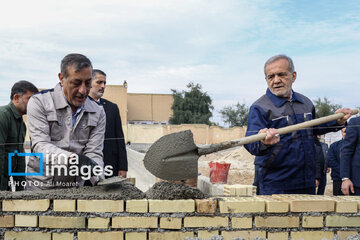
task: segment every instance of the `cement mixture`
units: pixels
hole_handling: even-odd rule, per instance
[[[0,199],[24,199],[28,200],[37,199],[100,199],[119,200],[140,199],[144,199],[145,195],[142,191],[135,187],[132,183],[124,181],[116,184],[111,184],[91,187],[87,186],[82,187],[66,188],[46,190],[34,191],[22,191],[18,192],[0,191]]]
[[[345,239],[346,240],[360,240],[360,234],[359,234],[355,236],[350,236]]]
[[[178,199],[202,199],[210,197],[200,191],[199,189],[190,187],[182,184],[178,184],[167,182],[159,182],[155,184],[146,192],[146,197],[149,199],[173,200]]]
[[[196,177],[198,173],[197,171],[198,167],[198,157],[197,148],[193,140],[193,133],[189,130],[178,132],[163,136],[151,145],[144,158],[144,165],[147,170],[157,177],[166,180],[176,181],[179,180],[183,180]]]

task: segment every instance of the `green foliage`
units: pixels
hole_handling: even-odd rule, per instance
[[[328,100],[325,96],[324,99],[319,98],[316,100],[314,100],[316,112],[316,116],[317,118],[327,116],[335,113],[336,110],[342,107],[340,104],[332,104],[329,99]]]
[[[244,104],[240,104],[239,101],[236,105],[228,106],[225,107],[221,110],[218,112],[220,113],[222,118],[225,123],[229,124],[229,127],[240,126],[248,125],[247,124],[249,112],[249,108]]]
[[[172,124],[194,124],[192,123],[201,124],[206,124],[210,125],[211,123],[209,120],[212,115],[211,109],[213,111],[212,100],[207,93],[202,91],[201,85],[190,82],[187,86],[188,91],[179,91],[171,89],[173,93],[174,101],[172,106],[173,114],[169,121]]]

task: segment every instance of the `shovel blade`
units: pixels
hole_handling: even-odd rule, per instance
[[[184,180],[191,178],[195,178],[198,174],[198,149],[195,144],[193,138],[193,133],[189,130],[174,133],[163,136],[151,145],[144,158],[144,165],[147,170],[157,177],[162,179],[171,181]]]

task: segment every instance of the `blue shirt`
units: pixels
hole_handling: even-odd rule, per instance
[[[83,105],[77,108],[75,113],[72,112],[72,126],[73,128],[76,122],[77,118],[81,112],[82,109],[83,111],[84,107]],[[64,97],[68,104],[70,105],[63,91],[63,87],[61,85],[61,89]]]

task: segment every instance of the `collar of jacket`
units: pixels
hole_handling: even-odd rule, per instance
[[[93,98],[89,95],[88,98],[92,101],[93,101],[100,106],[102,102],[101,100],[102,100],[100,97],[98,101]]]
[[[276,107],[280,107],[288,101],[286,98],[279,97],[275,95],[267,88],[266,94],[274,104]],[[297,93],[292,90],[292,100],[290,101],[297,101],[303,104],[304,103],[302,99],[297,95]]]
[[[10,101],[10,103],[8,105],[12,112],[16,120],[17,119],[18,119],[22,117],[19,112],[16,108],[12,101]]]
[[[54,104],[56,109],[62,109],[70,106],[63,94],[63,93],[60,82],[55,86],[54,91]],[[87,98],[84,103],[84,111],[89,112],[96,112],[97,110],[89,98]]]

